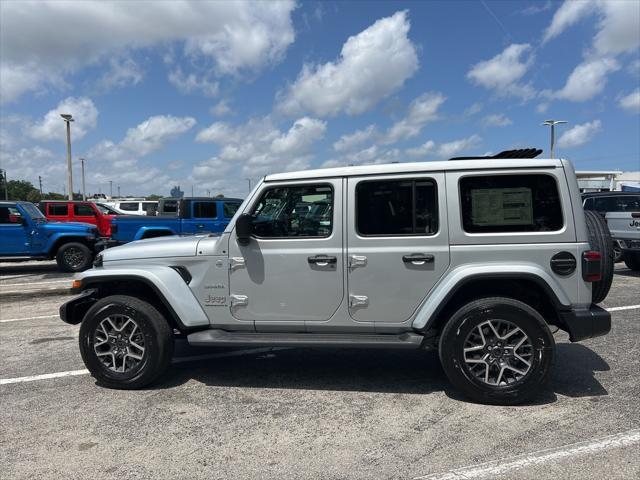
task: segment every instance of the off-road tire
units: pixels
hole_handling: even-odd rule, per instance
[[[90,268],[93,260],[93,254],[87,245],[77,242],[69,242],[61,245],[56,252],[56,261],[60,270],[66,272],[79,272]],[[79,257],[78,262],[71,262],[69,259],[69,254],[74,251]]]
[[[634,271],[640,271],[640,252],[625,252],[623,256],[624,261],[626,266],[630,269]]]
[[[442,331],[439,343],[439,355],[444,370],[451,383],[468,398],[476,402],[487,404],[512,405],[523,403],[539,393],[548,379],[555,352],[555,344],[554,339],[543,317],[535,310],[525,303],[506,297],[490,297],[479,299],[468,303],[453,314]],[[505,320],[516,326],[526,334],[532,346],[531,364],[526,375],[516,382],[508,385],[490,385],[476,378],[469,369],[469,365],[465,360],[465,342],[471,332],[488,320]]]
[[[592,250],[599,252],[601,255],[601,280],[592,283],[592,303],[600,303],[605,299],[610,289],[612,283],[614,272],[615,254],[613,248],[613,242],[607,224],[601,215],[593,211],[587,210],[585,216],[589,241]]]
[[[121,295],[114,295],[99,300],[88,310],[84,317],[80,328],[79,343],[82,358],[87,368],[99,385],[116,389],[139,389],[151,384],[166,372],[171,362],[173,354],[173,335],[172,330],[164,317],[151,305],[145,301],[133,297]],[[135,321],[144,335],[144,353],[138,366],[130,371],[122,373],[116,372],[108,368],[98,357],[94,348],[94,342],[96,330],[102,321],[112,315],[128,317]]]

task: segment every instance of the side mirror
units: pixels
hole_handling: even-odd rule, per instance
[[[253,221],[253,218],[250,214],[244,213],[237,218],[235,226],[237,239],[240,245],[248,245],[250,241]]]

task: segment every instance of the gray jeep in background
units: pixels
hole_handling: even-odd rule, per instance
[[[75,276],[74,287],[79,295],[61,307],[60,316],[66,323],[81,324],[79,343],[84,363],[100,385],[131,390],[149,385],[168,370],[176,336],[198,346],[358,347],[437,350],[448,379],[470,399],[484,403],[513,404],[524,402],[540,391],[550,372],[555,349],[552,327],[567,331],[572,342],[606,334],[610,329],[610,314],[596,305],[606,297],[613,275],[612,242],[603,219],[594,212],[584,212],[573,167],[567,160],[518,158],[520,151],[506,155],[435,162],[346,167],[268,175],[255,187],[221,235],[142,240],[101,252],[93,269]]]

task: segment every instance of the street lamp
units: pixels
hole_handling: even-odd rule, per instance
[[[83,201],[86,201],[85,179],[85,173],[84,164],[85,160],[84,158],[80,158],[81,165],[82,179],[82,193]]]
[[[244,178],[248,181],[249,191],[250,192],[251,192],[252,184],[251,178]]]
[[[550,158],[554,158],[555,135],[555,125],[568,123],[567,121],[561,120],[546,120],[541,125],[545,126],[549,126],[551,127],[551,131],[550,154]]]
[[[72,176],[72,171],[71,148],[71,138],[70,123],[74,121],[74,120],[71,114],[60,114],[66,124],[67,136],[67,179],[68,195],[69,193],[68,199],[72,201],[73,199]]]

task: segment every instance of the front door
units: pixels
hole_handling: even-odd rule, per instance
[[[0,237],[1,241],[0,250],[0,255],[25,255],[30,253],[30,237],[31,227],[27,225],[22,225],[21,221],[23,217],[15,207],[7,205],[0,205]]]
[[[256,196],[257,200],[244,211],[253,217],[253,234],[248,246],[239,245],[234,233],[230,240],[230,270],[231,312],[236,319],[255,321],[256,330],[269,328],[281,322],[305,326],[304,322],[329,320],[341,303],[344,295],[343,288],[342,201],[342,178],[333,180],[310,181],[276,185],[265,183]]]
[[[348,219],[347,250],[349,307],[350,315],[354,320],[364,322],[375,322],[377,328],[383,324],[397,324],[409,320],[420,304],[449,266],[449,250],[444,173],[430,173],[413,175],[370,177],[351,177],[348,181]]]
[[[97,220],[95,211],[91,207],[90,205],[82,204],[73,204],[73,221],[87,223],[92,224],[97,226]]]
[[[182,218],[182,234],[199,234],[210,233],[221,230],[216,230],[215,225],[218,215],[215,201],[194,201],[192,205],[191,218]]]

